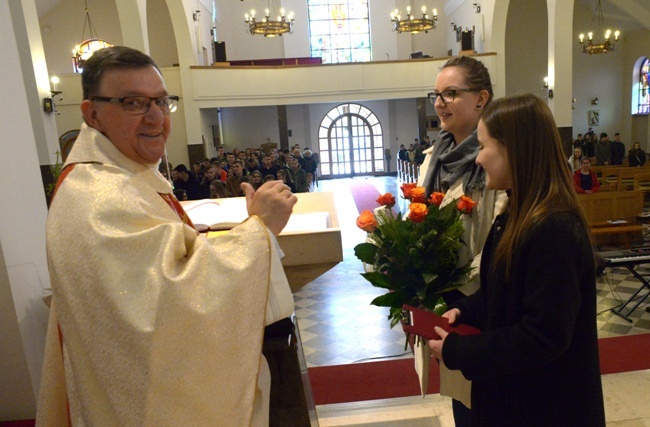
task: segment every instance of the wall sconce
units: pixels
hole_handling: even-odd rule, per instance
[[[481,9],[480,5],[477,3],[473,3],[473,7],[475,8],[475,13],[480,13]]]
[[[595,98],[591,100],[591,104],[594,105],[598,105],[599,102],[598,97],[595,97]]]
[[[55,89],[59,81],[58,77],[54,76],[51,79],[53,89],[49,91],[51,92],[51,97],[43,98],[43,108],[44,112],[49,113],[53,113],[60,114],[56,111],[55,106],[54,97],[63,93]]]
[[[554,89],[551,89],[549,85],[549,81],[548,77],[544,77],[544,85],[542,89],[543,90],[547,91],[546,92],[545,98],[553,98],[554,95],[553,90]]]
[[[575,104],[577,101],[576,97],[575,99],[574,97],[572,100],[572,110],[575,110]]]

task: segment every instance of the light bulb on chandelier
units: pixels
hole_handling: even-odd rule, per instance
[[[268,2],[268,6],[265,11],[265,17],[260,21],[256,20],[255,15],[255,10],[251,10],[250,14],[245,14],[245,23],[249,32],[253,35],[257,34],[266,37],[270,37],[281,36],[286,33],[292,34],[293,30],[294,19],[293,12],[290,12],[288,16],[286,16],[284,8],[280,8],[280,14],[275,21],[270,18],[270,0]]]
[[[612,34],[612,30],[606,29],[604,33],[604,41],[600,43],[594,41],[594,33],[590,31],[587,35],[587,42],[585,45],[585,36],[583,32],[579,36],[579,44],[583,45],[583,53],[592,54],[598,54],[607,53],[615,50],[615,45],[619,38],[620,34],[618,30],[614,31],[614,40],[611,39]],[[602,33],[602,28],[604,28],[604,21],[601,0],[598,0],[597,5],[592,18],[592,25],[595,19],[597,24],[596,29],[596,33],[598,34]]]
[[[393,31],[397,31],[398,33],[409,32],[412,34],[416,34],[422,32],[428,33],[429,30],[436,29],[438,20],[437,9],[432,9],[432,15],[431,19],[427,13],[427,6],[423,5],[421,9],[422,13],[422,18],[417,18],[411,14],[411,5],[409,4],[406,8],[406,18],[402,19],[401,11],[399,9],[395,9],[391,14],[391,21],[393,24]]]

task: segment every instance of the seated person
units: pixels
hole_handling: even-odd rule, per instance
[[[600,184],[595,173],[592,172],[590,168],[591,164],[590,160],[588,158],[584,158],[581,163],[581,169],[574,172],[573,177],[574,187],[577,193],[594,193],[598,191],[600,187]]]
[[[225,198],[229,197],[229,194],[228,194],[224,183],[219,180],[213,180],[210,184],[210,198]]]
[[[635,142],[632,149],[628,152],[628,158],[629,166],[634,167],[640,167],[645,165],[646,159],[646,155],[644,151],[640,147],[640,142]]]
[[[239,197],[244,195],[241,188],[242,177],[246,176],[245,175],[245,170],[242,162],[236,159],[228,171],[229,176],[226,181],[226,188],[231,197]]]
[[[262,175],[259,170],[256,170],[252,172],[250,176],[251,176],[252,181],[251,183],[254,189],[256,190],[263,184],[263,180]]]
[[[571,157],[569,157],[568,161],[571,171],[574,172],[580,169],[581,169],[581,165],[583,157],[582,147],[576,147],[573,149],[573,153]]]
[[[290,189],[292,193],[295,193],[296,191],[294,184],[291,179],[291,177],[287,171],[286,169],[279,169],[277,175],[277,179],[283,181],[285,185],[287,185]]]

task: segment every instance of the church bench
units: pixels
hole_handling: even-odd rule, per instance
[[[578,194],[578,199],[588,222],[596,246],[615,242],[627,247],[631,245],[633,238],[641,235],[644,226],[632,223],[643,210],[643,191],[612,191],[608,192],[600,192],[589,194]],[[619,224],[613,224],[607,221],[615,221],[623,220],[628,222]]]

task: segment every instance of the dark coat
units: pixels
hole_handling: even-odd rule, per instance
[[[611,165],[622,165],[625,155],[625,147],[623,143],[615,140],[611,145]]]
[[[448,335],[443,346],[443,360],[450,369],[459,369],[467,379],[472,380],[472,426],[605,426],[605,422],[597,339],[595,270],[593,253],[586,227],[575,214],[561,211],[534,225],[524,238],[513,260],[511,281],[505,282],[503,266],[491,267],[493,252],[500,239],[507,220],[503,215],[496,219],[484,248],[480,270],[481,288],[477,293],[454,304],[461,310],[463,322],[481,327],[483,334],[470,336]]]
[[[639,149],[640,150],[631,149],[629,152],[628,157],[628,161],[630,166],[633,167],[637,167],[642,166],[645,164],[646,160],[646,155],[644,151]]]

